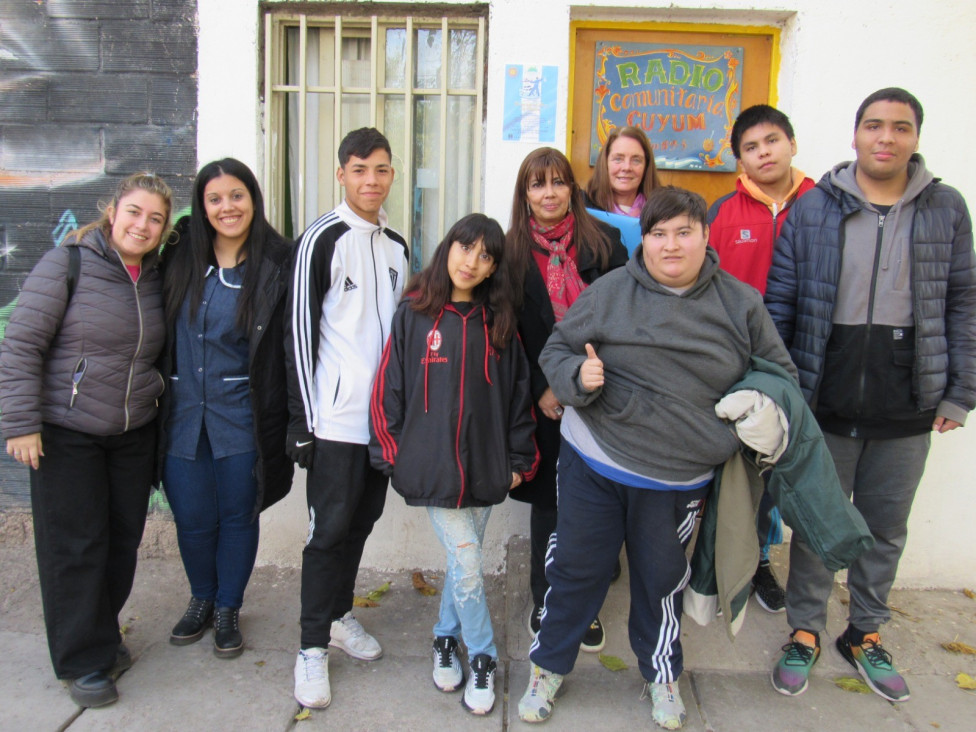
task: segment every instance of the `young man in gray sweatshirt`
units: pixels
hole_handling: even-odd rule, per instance
[[[850,596],[848,627],[836,641],[838,650],[876,693],[891,701],[907,701],[910,691],[881,643],[878,628],[890,619],[888,596],[907,537],[907,521],[929,449],[931,432],[944,433],[961,426],[976,403],[976,272],[970,216],[961,194],[932,176],[917,151],[923,112],[919,100],[903,89],[887,87],[868,96],[856,112],[853,146],[857,161],[840,163],[795,205],[776,244],[765,297],[766,304],[800,374],[800,385],[822,428],[842,485],[870,527],[876,545],[857,559],[848,572]],[[789,696],[805,691],[810,670],[819,656],[833,576],[795,534],[792,540],[786,606],[792,635],[770,677],[776,690]]]

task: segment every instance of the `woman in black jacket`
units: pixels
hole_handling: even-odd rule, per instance
[[[533,636],[537,630],[548,586],[544,572],[547,543],[556,526],[556,463],[560,447],[559,420],[563,411],[538,364],[538,358],[552,330],[581,291],[605,272],[625,264],[628,257],[617,230],[596,220],[586,212],[583,197],[566,156],[552,148],[540,148],[530,153],[520,166],[515,187],[510,228],[506,236],[506,258],[515,283],[522,283],[518,297],[518,330],[530,364],[532,397],[538,408],[536,437],[541,459],[536,477],[512,491],[512,498],[532,503],[530,581],[534,605],[528,628]],[[604,632],[597,617],[583,642],[582,651],[598,652],[604,647]]]
[[[252,170],[231,157],[205,165],[195,179],[190,217],[177,223],[178,239],[164,250],[164,291],[169,339],[165,367],[171,389],[164,407],[165,426],[163,484],[176,522],[179,547],[191,590],[191,600],[182,618],[171,631],[170,642],[182,646],[199,640],[210,622],[215,626],[214,653],[222,659],[240,656],[244,643],[239,627],[239,611],[257,553],[260,512],[289,492],[294,468],[285,451],[288,418],[283,343],[284,311],[293,245],[278,234],[265,219],[262,195]]]
[[[113,678],[130,666],[133,660],[121,640],[118,617],[130,593],[146,517],[153,473],[157,402],[165,384],[154,365],[164,345],[162,289],[156,254],[170,227],[172,196],[169,186],[155,175],[141,172],[124,179],[99,220],[71,234],[63,244],[45,253],[26,280],[5,333],[0,360],[0,408],[7,453],[30,470],[31,501],[40,586],[51,659],[57,677],[66,681],[73,700],[81,707],[100,707],[119,698]]]

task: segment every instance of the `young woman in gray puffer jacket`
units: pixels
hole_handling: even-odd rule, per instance
[[[8,454],[30,468],[32,512],[43,608],[51,657],[56,676],[67,681],[72,699],[83,708],[109,704],[118,698],[114,678],[133,663],[121,640],[118,616],[131,591],[152,481],[155,451],[157,401],[165,385],[154,365],[165,341],[161,278],[156,266],[157,250],[169,231],[173,196],[168,185],[153,174],[139,173],[124,179],[99,220],[71,234],[63,245],[45,253],[26,280],[0,346],[0,420]]]

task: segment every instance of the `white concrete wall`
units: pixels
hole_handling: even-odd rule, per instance
[[[923,5],[912,0],[796,0],[787,3],[756,0],[677,0],[652,7],[640,0],[598,0],[584,5],[561,0],[527,3],[522,0],[492,0],[490,12],[485,164],[485,212],[505,222],[509,216],[512,184],[521,160],[533,145],[501,141],[505,63],[540,63],[560,67],[556,146],[566,148],[570,19],[586,19],[774,25],[782,29],[777,105],[791,116],[799,142],[797,165],[815,179],[838,161],[850,159],[854,112],[864,96],[884,86],[903,86],[918,96],[926,111],[920,146],[930,168],[976,204],[976,181],[970,124],[976,117],[976,97],[970,92],[976,78],[976,48],[971,41],[976,9],[968,0],[937,0]],[[198,152],[201,163],[229,153],[261,168],[262,149],[261,111],[258,102],[258,41],[260,29],[256,0],[200,0],[200,106]],[[899,585],[957,587],[976,583],[971,540],[976,513],[976,482],[971,455],[976,454],[976,420],[970,428],[936,437],[911,521],[911,537],[899,572]],[[388,568],[439,567],[443,561],[423,511],[407,508],[391,491],[387,511],[366,548],[365,565]],[[299,479],[290,498],[265,515],[260,561],[297,564],[305,534],[304,483]],[[507,536],[527,532],[527,507],[512,503],[498,507],[489,523],[488,566],[501,567]]]

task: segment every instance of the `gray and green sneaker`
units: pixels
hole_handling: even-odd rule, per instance
[[[841,655],[855,668],[866,683],[875,693],[892,702],[901,702],[910,699],[910,693],[905,680],[893,667],[891,654],[882,647],[879,634],[875,633],[865,634],[861,645],[851,645],[846,633],[837,638],[836,645]]]
[[[647,682],[645,686],[645,695],[649,695],[652,703],[652,719],[659,727],[669,730],[677,730],[683,726],[687,718],[686,711],[680,693],[677,682],[669,683],[663,683]]]
[[[801,630],[796,630],[790,636],[790,642],[782,647],[783,654],[773,670],[771,676],[772,685],[775,690],[784,695],[795,696],[804,692],[807,688],[810,671],[820,655],[820,648],[817,636],[812,633]]]

